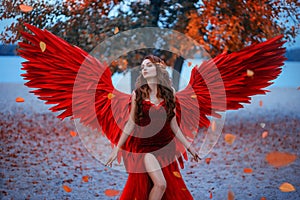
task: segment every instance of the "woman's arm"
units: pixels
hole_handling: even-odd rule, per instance
[[[198,154],[193,147],[192,147],[190,142],[186,139],[177,123],[176,119],[176,115],[172,118],[171,123],[171,128],[175,135],[188,151],[192,154],[193,158],[197,163],[199,158],[200,161],[201,159]]]
[[[113,150],[105,166],[112,166],[112,162],[117,158],[118,152],[122,146],[126,141],[128,137],[134,128],[135,125],[134,118],[136,106],[136,95],[134,91],[133,91],[132,95],[131,104],[131,109],[129,118],[123,130],[118,142],[116,146]]]
[[[188,151],[192,154],[193,158],[197,163],[199,158],[200,161],[201,159],[198,155],[198,154],[191,145],[191,143],[186,139],[177,123],[176,118],[176,107],[174,110],[175,116],[172,118],[171,123],[171,128],[175,135]],[[173,87],[172,90],[173,88],[174,101],[176,101],[175,94],[176,96],[176,91]]]

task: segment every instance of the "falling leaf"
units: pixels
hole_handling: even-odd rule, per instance
[[[248,77],[252,77],[254,74],[255,73],[251,70],[247,69],[247,75]]]
[[[216,130],[216,122],[214,121],[212,121],[211,128],[213,132]]]
[[[260,123],[260,125],[263,129],[264,128],[266,124],[264,123]]]
[[[259,102],[259,106],[262,107],[263,105],[263,101],[261,99]]]
[[[89,176],[83,176],[82,179],[84,182],[88,182],[89,178]]]
[[[206,158],[205,161],[207,164],[210,164],[211,158]]]
[[[120,191],[118,190],[111,189],[107,189],[106,191],[105,189],[105,195],[110,197],[119,195]]]
[[[69,187],[70,186],[64,185],[62,186],[65,191],[69,193],[70,192],[73,190]]]
[[[41,41],[39,42],[41,43],[39,43],[41,51],[44,52],[46,49],[46,43],[45,43]]]
[[[252,173],[254,171],[250,168],[244,168],[244,173]]]
[[[235,140],[236,136],[232,134],[225,134],[225,142],[231,145]]]
[[[285,182],[284,183],[280,185],[279,189],[283,192],[292,192],[296,190],[294,186],[292,184]]]
[[[17,97],[16,100],[16,102],[21,103],[19,102],[24,102],[24,98],[20,97]]]
[[[19,5],[19,7],[21,11],[27,13],[25,12],[29,12],[33,10],[33,8],[34,7],[30,6],[24,4],[20,4],[22,5]]]
[[[188,62],[188,66],[189,68],[192,64],[192,62]]]
[[[191,99],[192,98],[196,99],[197,97],[197,95],[191,95]]]
[[[179,172],[177,171],[173,171],[174,176],[178,177],[176,178],[181,178],[181,176]]]
[[[275,167],[282,167],[290,164],[296,160],[297,156],[293,154],[288,153],[280,152],[275,151],[275,152],[268,153],[265,158],[267,162],[271,165]]]
[[[230,190],[228,192],[228,200],[234,200],[235,197],[233,192]]]
[[[70,135],[73,137],[74,137],[78,134],[74,131],[70,131]]]
[[[186,191],[188,189],[186,188],[181,188],[182,191]]]
[[[111,93],[110,92],[107,96],[108,99],[111,99],[115,97],[115,95]]]
[[[268,131],[264,131],[262,134],[262,138],[266,138],[268,135]]]
[[[114,32],[114,34],[117,34],[119,32],[119,28],[117,27],[115,27]]]

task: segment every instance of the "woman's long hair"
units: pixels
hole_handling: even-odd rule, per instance
[[[174,111],[175,105],[174,96],[172,87],[172,83],[170,79],[169,75],[166,69],[166,66],[163,60],[153,55],[149,55],[144,58],[145,59],[143,60],[148,59],[155,65],[157,74],[157,98],[159,98],[163,99],[166,107],[167,116],[167,120],[171,120],[174,116],[175,115]],[[136,101],[135,120],[137,123],[141,119],[143,115],[142,110],[142,101],[147,98],[149,98],[149,94],[151,90],[141,72],[137,79],[136,84]]]

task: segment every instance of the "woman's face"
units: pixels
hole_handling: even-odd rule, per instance
[[[146,79],[152,78],[157,76],[157,73],[155,65],[148,59],[146,59],[142,62],[141,66],[142,72],[143,77]]]

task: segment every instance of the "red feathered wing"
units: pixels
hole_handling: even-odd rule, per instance
[[[31,88],[37,88],[32,92],[48,104],[57,104],[49,109],[54,112],[61,112],[58,117],[62,119],[72,116],[72,118],[79,118],[81,123],[92,128],[103,132],[112,143],[116,144],[121,134],[122,129],[129,116],[129,112],[128,108],[130,101],[130,95],[120,92],[113,87],[111,77],[111,73],[107,65],[102,63],[81,49],[68,43],[60,38],[45,30],[41,30],[26,23],[26,27],[34,33],[32,34],[23,31],[22,35],[25,40],[24,42],[20,42],[18,51],[20,55],[28,61],[22,62],[23,68],[27,73],[21,75],[28,81],[24,84]]]
[[[272,84],[272,82],[281,72],[281,67],[286,59],[284,56],[286,49],[282,47],[285,42],[281,40],[283,36],[278,36],[264,42],[252,45],[240,51],[229,54],[225,53],[219,55],[212,59],[203,62],[199,67],[195,66],[192,70],[189,83],[185,89],[176,93],[176,116],[183,133],[192,141],[199,128],[204,127],[209,127],[210,123],[208,116],[220,117],[219,112],[238,109],[243,107],[242,103],[250,103],[251,95],[264,94],[267,92],[264,88]],[[177,141],[178,152],[184,152],[183,146]]]

